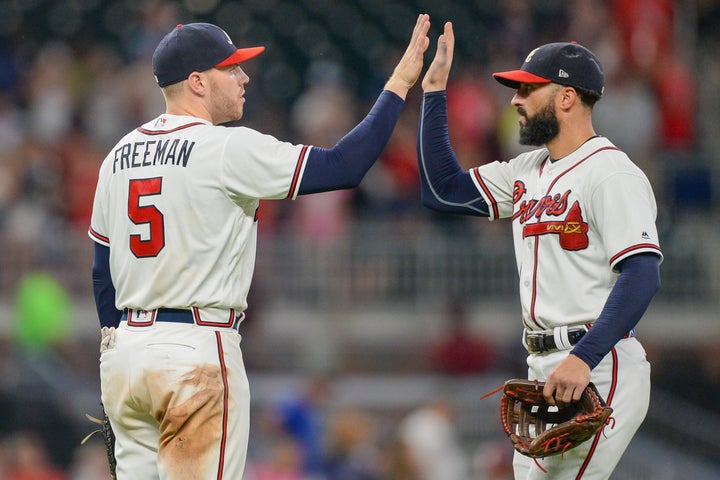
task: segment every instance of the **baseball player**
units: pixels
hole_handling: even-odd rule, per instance
[[[516,453],[513,462],[516,479],[608,479],[647,412],[650,388],[650,367],[634,329],[659,287],[659,265],[662,259],[655,222],[656,204],[648,179],[619,148],[593,130],[592,108],[604,91],[604,74],[598,58],[586,48],[574,43],[550,43],[531,51],[520,69],[493,74],[497,81],[516,90],[511,102],[519,113],[520,143],[541,147],[505,162],[497,161],[466,171],[459,166],[448,138],[446,87],[454,49],[453,25],[448,22],[439,38],[436,55],[421,83],[424,91],[418,141],[418,156],[424,205],[436,210],[484,217],[511,219],[519,282],[529,379],[547,382],[542,393],[551,404],[564,405],[578,400],[584,387],[592,380],[614,411],[612,423],[594,438],[567,453],[537,461]]]
[[[369,114],[331,149],[287,143],[244,127],[227,127],[220,124],[241,119],[249,77],[240,64],[260,54],[265,47],[237,48],[220,27],[202,22],[176,26],[158,45],[152,60],[153,72],[166,101],[166,112],[127,134],[109,153],[100,167],[89,234],[96,244],[92,273],[95,299],[102,330],[100,362],[102,401],[116,435],[117,479],[241,479],[245,463],[249,432],[249,388],[241,354],[238,324],[242,321],[255,261],[259,199],[295,199],[298,195],[355,187],[385,147],[403,106],[406,95],[418,78],[428,44],[429,16],[419,14],[408,46]]]

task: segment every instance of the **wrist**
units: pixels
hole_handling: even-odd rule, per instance
[[[422,87],[424,92],[429,93],[441,91],[445,91],[447,87],[447,81],[443,81],[441,82],[427,82],[423,83]]]
[[[385,84],[384,89],[390,91],[394,93],[404,100],[406,97],[412,85],[409,85],[405,82],[395,77],[391,77]]]
[[[590,372],[595,366],[590,358],[581,351],[577,352],[574,348],[569,354],[569,357],[574,357],[587,367]]]

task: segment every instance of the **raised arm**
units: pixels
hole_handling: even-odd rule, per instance
[[[384,149],[393,131],[402,110],[407,93],[416,82],[422,69],[424,54],[429,44],[427,35],[430,25],[429,16],[421,13],[417,20],[408,47],[386,83],[384,90],[367,116],[350,132],[346,135],[331,149],[313,147],[310,151],[304,173],[299,188],[299,195],[356,187]]]
[[[435,56],[422,81],[422,88],[425,93],[440,91],[444,91],[446,88],[453,59],[455,38],[451,21],[444,24],[444,32],[438,38],[437,48]]]
[[[420,14],[417,19],[410,42],[403,56],[396,66],[390,78],[383,89],[393,92],[404,100],[408,92],[417,81],[423,66],[423,61],[424,55],[429,45],[429,39],[427,35],[430,27],[430,22],[429,15],[425,14]]]
[[[488,207],[471,178],[469,173],[462,168],[458,162],[449,140],[446,95],[445,91],[453,58],[454,44],[454,36],[451,22],[446,22],[444,32],[439,38],[435,57],[424,77],[422,85],[424,91],[417,143],[417,152],[421,183],[421,196],[423,204],[427,207],[437,211],[479,216],[488,216]]]

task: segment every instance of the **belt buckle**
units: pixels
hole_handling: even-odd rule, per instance
[[[529,332],[526,336],[526,344],[530,353],[543,353],[546,349],[545,343],[544,341],[545,335],[541,333],[537,334],[530,334]]]

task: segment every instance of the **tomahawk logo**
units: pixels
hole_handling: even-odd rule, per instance
[[[523,238],[548,234],[558,234],[560,246],[564,249],[572,251],[581,250],[587,248],[589,244],[588,235],[588,224],[583,221],[581,209],[579,204],[576,200],[569,210],[567,215],[564,221],[552,221],[527,224],[523,227]]]

